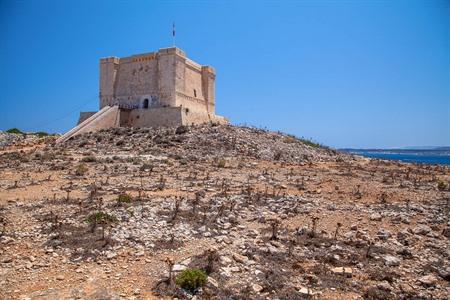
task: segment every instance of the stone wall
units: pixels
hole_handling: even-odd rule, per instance
[[[182,109],[178,107],[160,107],[162,108],[144,109],[135,109],[125,113],[128,114],[127,118],[121,118],[121,123],[132,124],[132,127],[149,127],[172,126],[178,126],[182,124]]]
[[[109,105],[118,105],[132,109],[137,108],[168,107],[186,107],[192,111],[214,113],[214,92],[215,76],[213,67],[202,66],[187,58],[184,52],[177,48],[165,48],[155,52],[130,56],[122,58],[112,57],[100,59],[100,108]]]
[[[222,124],[227,124],[228,120],[222,117],[191,111],[189,109],[178,107],[160,107],[162,108],[144,109],[121,110],[120,117],[120,126],[135,127],[153,127],[168,126],[191,125],[212,122]]]
[[[193,125],[205,123],[207,123],[228,124],[228,120],[226,118],[219,116],[196,112],[189,111],[183,110],[182,111],[182,124],[185,125]]]

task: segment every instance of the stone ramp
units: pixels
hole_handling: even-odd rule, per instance
[[[66,141],[72,137],[83,133],[99,131],[99,130],[114,127],[120,127],[120,111],[118,106],[105,106],[105,107],[66,133],[59,138],[58,138],[56,142],[59,143]]]

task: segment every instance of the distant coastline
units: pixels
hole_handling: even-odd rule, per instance
[[[414,147],[407,149],[352,149],[354,148],[339,149],[342,151],[366,157],[373,158],[399,161],[412,163],[429,164],[450,165],[450,147],[423,147],[423,149],[417,149],[420,147]]]

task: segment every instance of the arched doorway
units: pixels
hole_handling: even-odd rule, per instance
[[[145,99],[143,103],[143,107],[144,109],[148,109],[149,105],[149,100],[147,99]]]

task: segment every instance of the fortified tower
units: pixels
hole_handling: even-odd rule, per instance
[[[189,59],[181,49],[174,47],[160,49],[156,52],[134,55],[122,58],[110,57],[100,59],[99,100],[99,112],[81,112],[78,125],[60,138],[59,142],[81,133],[119,126],[138,127],[150,127],[188,125],[204,123],[208,122],[226,124],[228,120],[215,114],[215,70],[210,66],[203,66]]]
[[[100,60],[100,109],[106,106],[118,105],[125,108],[136,109],[144,109],[160,107],[183,107],[197,113],[215,114],[215,97],[214,93],[215,77],[215,70],[209,66],[202,66],[187,58],[185,53],[177,48],[164,48],[156,52],[141,54],[123,58],[113,57],[104,58]]]

